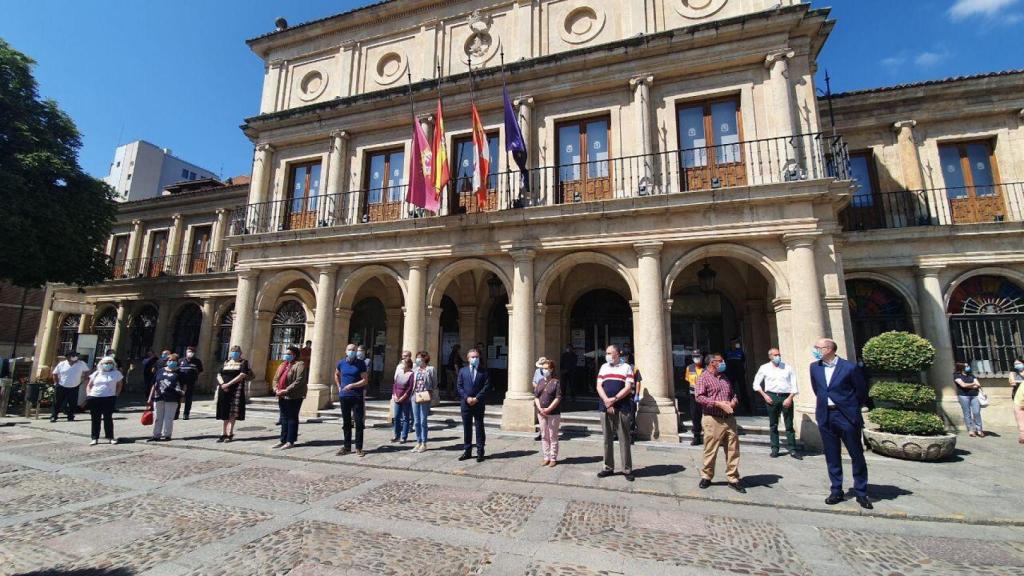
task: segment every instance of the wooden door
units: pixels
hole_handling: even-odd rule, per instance
[[[190,274],[199,274],[206,273],[211,263],[211,256],[209,253],[212,230],[212,226],[201,226],[193,229],[192,236],[192,240],[189,265],[188,269]]]
[[[612,179],[610,157],[610,120],[605,118],[560,123],[557,128],[557,147],[559,155],[558,178],[558,203],[586,202],[613,198]]]
[[[370,153],[366,163],[366,184],[364,221],[373,222],[382,222],[399,220],[401,216],[401,209],[404,193],[404,149],[396,149],[395,150]]]
[[[677,123],[680,152],[680,187],[684,190],[700,190],[745,185],[747,181],[742,142],[741,116],[738,99],[733,98],[724,99],[681,106],[677,110]]]
[[[127,278],[129,273],[126,269],[126,264],[129,239],[129,235],[120,235],[115,237],[112,258],[113,262],[112,267],[112,277],[115,279]]]
[[[153,232],[151,239],[151,245],[148,263],[148,268],[147,275],[150,277],[156,277],[164,274],[167,251],[168,232],[164,230]]]
[[[855,152],[849,154],[851,175],[857,187],[850,204],[845,211],[846,225],[853,230],[883,228],[884,222],[881,199],[878,195],[878,183],[873,154],[871,150]]]
[[[485,205],[481,206],[473,186],[476,149],[471,135],[456,139],[453,147],[454,153],[451,173],[453,177],[450,186],[451,194],[449,198],[449,205],[457,207],[451,213],[473,213],[497,210],[498,206],[498,145],[499,136],[497,132],[486,133],[491,162],[487,182],[487,200]]]
[[[1005,217],[1005,205],[1001,193],[997,168],[991,144],[985,140],[945,144],[939,146],[943,177],[953,223],[973,223],[999,221]]]
[[[319,162],[293,165],[290,171],[290,180],[289,197],[286,209],[286,227],[291,230],[300,229],[306,229],[316,227],[320,190],[320,178],[321,166]]]

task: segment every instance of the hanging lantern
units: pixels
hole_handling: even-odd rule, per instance
[[[492,299],[497,298],[504,293],[504,286],[500,279],[499,280],[495,274],[491,274],[487,280],[487,283],[489,294]]]
[[[715,292],[715,279],[717,274],[710,266],[706,260],[703,267],[697,274],[700,292],[707,294]]]

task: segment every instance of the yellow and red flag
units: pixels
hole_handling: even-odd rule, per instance
[[[474,158],[473,188],[476,193],[479,207],[487,206],[488,179],[491,161],[488,142],[475,103],[471,106],[472,122],[472,134],[475,151]]]
[[[433,187],[440,200],[440,195],[449,182],[450,178],[450,168],[449,168],[442,103],[439,96],[437,104],[437,116],[433,137],[433,141],[432,145],[434,161],[434,185]]]

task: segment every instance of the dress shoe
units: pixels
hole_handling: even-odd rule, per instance
[[[729,483],[729,487],[734,490],[744,495],[747,491],[746,490],[740,483],[736,482],[737,483]]]
[[[870,500],[865,496],[857,496],[856,501],[861,507],[861,508],[870,510],[874,508]]]
[[[844,501],[844,496],[840,493],[834,493],[825,499],[825,503],[828,505],[835,505],[840,503]]]
[[[350,450],[346,448],[340,448],[336,453],[337,456],[344,456],[350,454]]]
[[[471,454],[467,452],[467,453],[462,454],[458,459],[459,461],[463,461],[468,460],[472,458]]]
[[[285,444],[286,443],[280,442],[279,443],[272,446],[271,449],[278,449],[282,448]]]
[[[773,458],[777,458],[779,455],[779,450],[774,448],[771,450],[770,457]]]
[[[220,436],[216,442],[217,443],[222,443],[226,441],[226,436],[222,435],[223,436]]]
[[[691,441],[691,445],[695,446],[703,444],[702,443],[702,439],[698,437],[694,437]]]
[[[613,475],[614,471],[607,469],[603,469],[597,473],[597,477],[600,478],[604,478]]]
[[[485,460],[485,456],[483,453],[479,453],[476,458],[477,463],[478,462],[482,462]]]
[[[707,489],[711,484],[711,480],[702,478],[697,486],[701,489]]]
[[[542,438],[541,434],[537,434],[534,439],[536,441],[540,441]]]
[[[629,482],[633,482],[635,479],[634,475],[630,472],[631,473],[625,473],[624,475],[625,479]]]

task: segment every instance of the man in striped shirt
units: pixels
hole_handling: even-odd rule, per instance
[[[714,476],[716,459],[719,446],[725,447],[727,468],[726,475],[731,488],[741,493],[747,492],[741,484],[738,468],[740,449],[737,426],[734,414],[738,399],[726,375],[727,366],[721,354],[709,354],[706,369],[697,381],[696,398],[703,410],[702,424],[704,435],[703,463],[699,488],[704,489],[710,486]]]
[[[605,362],[597,375],[596,390],[602,402],[602,426],[604,441],[604,468],[597,475],[600,479],[614,474],[614,453],[613,446],[616,435],[618,435],[624,475],[627,481],[634,481],[632,470],[630,432],[631,415],[633,411],[633,402],[632,391],[634,384],[633,368],[621,358],[621,351],[615,344],[606,348]]]

